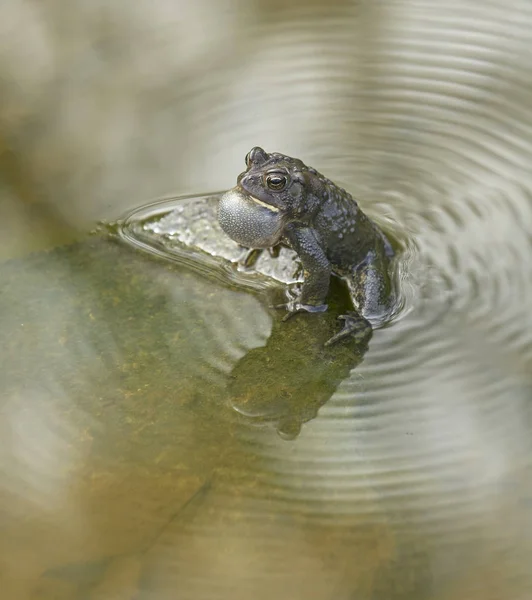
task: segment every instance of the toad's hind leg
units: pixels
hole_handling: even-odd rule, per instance
[[[346,339],[352,339],[358,344],[364,342],[368,342],[372,334],[372,327],[370,322],[356,312],[350,312],[346,314],[339,316],[338,319],[344,321],[344,325],[342,329],[325,343],[325,346],[330,346]]]
[[[358,342],[369,341],[373,330],[372,324],[378,324],[384,321],[389,313],[392,296],[392,288],[386,262],[378,257],[371,255],[352,273],[348,280],[348,284],[355,310],[339,317],[344,322],[344,326],[339,333],[332,337],[325,345],[329,346],[347,338],[353,338]]]
[[[357,267],[348,281],[350,291],[356,310],[367,319],[374,323],[378,323],[385,320],[389,314],[393,298],[392,282],[388,270],[388,261],[378,256],[370,255],[365,262]]]

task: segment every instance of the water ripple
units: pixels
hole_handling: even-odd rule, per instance
[[[266,428],[243,427],[239,432],[251,452],[260,457],[268,474],[268,488],[257,487],[256,498],[265,492],[290,510],[324,521],[386,515],[397,527],[414,522],[436,544],[470,539],[474,531],[492,528],[493,536],[505,548],[509,536],[496,522],[504,508],[504,490],[517,472],[530,466],[530,368],[532,364],[532,272],[529,264],[532,253],[532,113],[530,106],[532,8],[529,3],[478,2],[433,4],[406,1],[386,3],[382,20],[371,21],[375,39],[363,47],[347,37],[358,17],[353,15],[346,22],[332,15],[315,38],[315,21],[306,12],[295,27],[293,20],[281,23],[265,49],[259,42],[251,61],[238,67],[239,78],[225,114],[231,113],[236,129],[248,122],[258,144],[275,116],[281,123],[306,122],[309,137],[302,136],[300,157],[353,191],[370,214],[387,222],[405,244],[398,271],[406,304],[398,320],[374,334],[364,362],[344,381],[312,422],[306,423],[299,438],[288,445]],[[210,331],[221,352],[243,334],[242,324],[239,330]],[[128,222],[129,239],[146,234],[130,226],[147,224],[133,215]],[[249,123],[254,99],[262,109],[260,123]],[[168,255],[176,252],[175,239],[161,242]],[[296,111],[292,105],[294,88],[304,96]],[[278,143],[266,149],[292,152]],[[337,122],[345,117],[345,139]],[[279,93],[275,108],[271,103],[272,92]],[[235,269],[223,272],[235,280]],[[344,65],[353,64],[348,77]]]

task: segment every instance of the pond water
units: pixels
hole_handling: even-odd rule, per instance
[[[341,284],[333,285],[329,313],[283,320],[271,307],[295,277],[292,255],[262,256],[255,271],[235,266],[243,251],[220,234],[215,219],[216,193],[174,198],[140,207],[131,200],[127,217],[77,242],[0,263],[0,433],[0,575],[4,598],[16,600],[174,599],[407,600],[526,600],[532,593],[532,199],[532,5],[516,0],[510,6],[502,2],[343,2],[261,6],[256,23],[243,32],[238,54],[227,56],[218,76],[186,88],[199,104],[199,139],[212,133],[215,164],[221,163],[232,187],[251,145],[296,155],[353,193],[364,210],[394,235],[402,249],[396,268],[401,301],[394,319],[364,343],[324,348],[349,300]]]

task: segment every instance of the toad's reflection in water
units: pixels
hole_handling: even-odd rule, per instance
[[[274,313],[271,334],[265,346],[253,348],[239,360],[232,370],[228,389],[232,407],[257,425],[272,424],[283,439],[292,440],[299,436],[303,424],[315,418],[319,410],[331,397],[339,385],[363,359],[372,335],[372,329],[367,329],[363,338],[357,341],[350,339],[326,348],[325,344],[338,328],[338,317],[346,308],[342,305],[349,302],[348,295],[338,280],[331,284],[330,311],[319,315],[298,315],[284,322],[282,312]]]

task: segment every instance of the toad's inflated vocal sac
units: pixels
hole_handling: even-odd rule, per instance
[[[327,310],[326,299],[332,273],[346,280],[356,310],[340,317],[344,322],[344,328],[328,341],[328,346],[350,336],[363,337],[371,330],[371,321],[382,321],[390,312],[393,299],[392,283],[389,270],[394,251],[383,231],[363,213],[351,195],[302,161],[279,153],[268,154],[261,147],[254,147],[246,156],[246,170],[237,177],[237,186],[222,196],[219,206],[219,222],[225,233],[238,243],[249,248],[272,248],[279,244],[290,247],[297,253],[303,269],[304,277],[299,296],[281,307],[288,309],[288,316],[300,312],[319,313]]]

